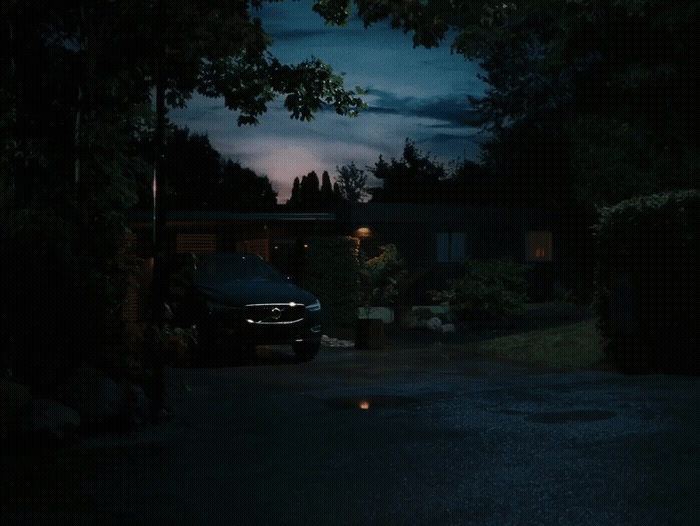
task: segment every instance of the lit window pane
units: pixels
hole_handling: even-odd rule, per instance
[[[530,231],[529,235],[528,261],[552,261],[552,232],[548,231]]]

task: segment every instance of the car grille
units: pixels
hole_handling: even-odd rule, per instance
[[[244,310],[244,317],[249,323],[264,324],[288,324],[303,321],[305,308],[304,305],[294,304],[263,304],[261,305],[247,305]]]

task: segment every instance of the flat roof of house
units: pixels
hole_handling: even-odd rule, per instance
[[[194,221],[217,222],[276,221],[296,222],[311,221],[336,221],[336,213],[320,212],[239,212],[208,210],[173,210],[165,212],[165,221]],[[126,215],[127,221],[150,222],[153,216],[152,212],[147,210],[130,211]]]

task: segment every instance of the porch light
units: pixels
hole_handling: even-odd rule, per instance
[[[360,227],[355,231],[355,235],[358,237],[363,238],[369,237],[373,234],[372,233],[371,229],[367,227]]]

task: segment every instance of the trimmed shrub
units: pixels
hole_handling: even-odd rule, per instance
[[[354,239],[346,237],[313,237],[308,240],[308,248],[306,252],[304,279],[304,287],[318,297],[321,303],[324,320],[324,324],[335,326],[349,326],[354,323],[360,302],[359,287],[360,269],[356,253],[357,245]]]
[[[599,220],[594,228],[597,238],[599,258],[596,270],[596,287],[593,307],[598,318],[598,326],[604,340],[604,350],[607,356],[620,370],[628,372],[687,372],[694,363],[699,341],[700,281],[697,265],[697,255],[700,251],[700,191],[690,190],[638,197],[601,210]]]
[[[467,259],[464,263],[465,271],[463,277],[448,281],[449,289],[442,291],[431,291],[434,300],[449,306],[458,313],[463,319],[474,320],[501,318],[521,313],[527,300],[527,293],[528,283],[524,276],[531,266],[515,263],[510,258],[481,261]]]
[[[360,285],[361,299],[368,315],[370,306],[388,306],[395,308],[399,300],[400,293],[405,283],[407,273],[406,266],[395,245],[390,244],[379,246],[379,255],[365,260],[361,249],[360,254],[362,262],[360,268],[361,281]]]

